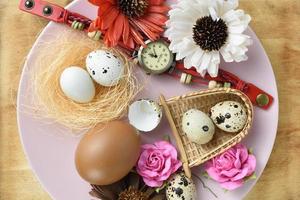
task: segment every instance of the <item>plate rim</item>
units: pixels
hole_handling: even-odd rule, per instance
[[[32,162],[25,146],[24,139],[24,135],[21,130],[21,115],[20,111],[21,99],[21,89],[24,79],[26,71],[28,64],[28,58],[30,58],[34,52],[34,50],[37,46],[39,41],[42,37],[52,26],[57,24],[53,22],[49,22],[43,29],[39,34],[32,46],[26,57],[24,64],[22,64],[23,68],[21,74],[18,86],[16,111],[17,113],[17,120],[18,132],[23,151],[30,168],[33,172],[34,176],[45,191],[47,192],[51,199],[57,199],[53,195],[48,189],[45,184],[40,178]],[[272,152],[274,148],[276,137],[277,137],[279,121],[279,96],[278,91],[277,80],[273,68],[273,66],[267,53],[265,49],[262,44],[261,40],[256,33],[249,24],[248,30],[254,34],[259,42],[258,41],[259,48],[263,49],[263,53],[266,58],[266,61],[269,66],[271,66],[272,76],[274,80],[274,92],[275,90],[274,98],[275,100],[271,106],[276,106],[276,118],[275,134],[273,134],[273,138],[272,147],[267,154],[268,156],[265,165],[261,168],[261,172],[259,173],[256,172],[257,178],[251,182],[251,186],[247,189],[241,197],[244,198],[253,188],[261,177],[269,161]],[[73,1],[64,7],[64,8],[72,10],[72,7],[79,3],[81,1]]]

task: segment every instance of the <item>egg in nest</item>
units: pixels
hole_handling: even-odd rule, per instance
[[[70,99],[78,103],[87,103],[93,100],[93,99],[95,95],[95,89],[94,84],[87,71],[80,67],[74,66],[72,66],[65,69],[64,70],[61,75],[59,81],[60,87],[64,94]]]
[[[124,73],[124,66],[122,62],[117,56],[112,53],[108,51],[101,50],[97,50],[88,54],[86,60],[86,66],[87,70],[93,79],[100,85],[108,87],[113,86],[118,84],[119,80],[123,77]]]

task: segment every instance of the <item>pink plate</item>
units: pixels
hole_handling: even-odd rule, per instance
[[[37,45],[45,41],[50,42],[61,31],[67,28],[63,25],[50,23],[43,31],[28,55],[28,59],[24,67],[20,83],[18,98],[18,105],[17,109],[19,130],[25,152],[33,170],[44,187],[49,193],[53,199],[62,200],[87,200],[91,199],[88,193],[90,189],[89,184],[82,180],[77,173],[74,164],[74,151],[79,140],[79,137],[73,137],[60,133],[63,132],[67,133],[72,131],[55,123],[47,123],[47,120],[38,120],[25,112],[22,105],[30,103],[30,93],[28,93],[29,84],[29,75],[28,71],[36,55]],[[257,159],[257,166],[256,173],[258,178],[261,175],[268,160],[276,137],[278,118],[278,99],[276,83],[272,67],[262,46],[254,32],[249,29],[247,32],[253,38],[254,42],[248,53],[249,61],[237,64],[222,64],[223,68],[235,73],[245,80],[253,83],[274,96],[275,100],[268,112],[255,107],[255,115],[253,127],[249,135],[243,142],[249,147],[253,148]],[[167,76],[151,76],[144,90],[139,96],[145,98],[158,99],[159,94],[161,93],[168,97],[183,94],[196,89],[196,87],[183,86],[179,81]],[[206,185],[212,189],[219,199],[237,200],[243,198],[255,184],[256,180],[252,180],[248,182],[241,188],[231,192],[226,192],[220,188],[218,184],[205,178],[202,178]],[[91,18],[96,16],[97,9],[85,0],[78,0],[67,6],[70,10],[75,11]],[[164,134],[170,134],[171,132],[165,118],[162,124],[152,133],[143,134],[143,140],[149,142],[163,138]],[[198,198],[207,200],[216,199],[207,189],[203,188],[201,182],[195,179],[198,191]],[[195,168],[192,172],[200,174],[201,168]]]

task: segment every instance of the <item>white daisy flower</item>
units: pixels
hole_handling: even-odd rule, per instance
[[[246,54],[249,45],[251,45],[252,41],[248,35],[243,34],[252,18],[249,15],[245,14],[243,10],[237,9],[238,5],[238,0],[182,0],[175,4],[169,12],[170,17],[167,23],[167,29],[164,35],[171,41],[170,46],[171,51],[176,54],[176,60],[184,59],[185,68],[195,67],[199,73],[203,76],[208,72],[213,77],[217,77],[220,61],[221,54],[225,62],[239,62],[247,60],[248,58]]]

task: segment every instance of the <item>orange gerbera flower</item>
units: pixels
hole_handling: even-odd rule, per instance
[[[99,7],[98,12],[98,16],[95,21],[91,25],[89,31],[100,30],[104,36],[104,41],[107,46],[114,46],[119,45],[124,46],[130,49],[134,49],[138,45],[144,45],[144,39],[157,40],[164,30],[163,27],[167,19],[166,14],[170,8],[164,4],[164,0],[89,0],[89,2]]]

